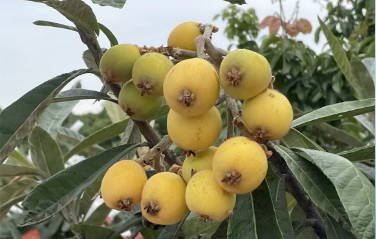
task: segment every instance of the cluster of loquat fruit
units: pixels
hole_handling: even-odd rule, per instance
[[[190,210],[204,220],[223,221],[231,213],[235,205],[236,194],[250,193],[258,187],[265,178],[268,167],[267,157],[264,148],[258,143],[264,140],[275,140],[284,136],[290,128],[293,117],[291,104],[284,95],[269,87],[272,79],[270,65],[263,56],[253,51],[241,49],[230,52],[222,61],[218,74],[216,70],[208,61],[199,58],[183,59],[175,65],[163,54],[154,52],[141,55],[137,45],[123,44],[112,47],[104,53],[100,63],[100,71],[105,80],[110,83],[124,83],[119,96],[119,106],[134,120],[148,120],[157,113],[164,99],[170,108],[167,118],[167,130],[172,141],[187,152],[181,171],[182,176],[171,172],[161,172],[154,175],[148,180],[143,167],[134,160],[122,160],[111,166],[104,176],[101,187],[101,196],[110,208],[129,211],[140,202],[143,216],[152,223],[166,225],[177,223],[185,217]],[[221,88],[232,98],[243,101],[242,116],[246,125],[254,136],[254,140],[243,136],[238,136],[228,139],[218,147],[213,146],[219,137],[222,127],[221,115],[215,105]],[[171,32],[167,45],[196,52],[195,38],[201,34],[199,23],[187,22],[179,25]]]

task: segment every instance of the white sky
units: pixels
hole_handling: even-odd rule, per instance
[[[41,83],[63,73],[86,67],[82,59],[82,54],[86,47],[81,41],[77,33],[72,31],[57,28],[37,26],[31,23],[37,20],[46,20],[68,25],[72,25],[68,20],[55,10],[43,4],[34,2],[1,0],[0,7],[0,107],[5,108],[24,94]],[[213,35],[213,42],[217,47],[226,48],[230,43],[223,34],[225,24],[219,20],[213,22],[212,17],[230,4],[222,0],[161,0],[157,1],[147,0],[128,0],[123,9],[118,9],[110,7],[102,7],[87,0],[83,0],[92,7],[97,19],[114,33],[120,43],[130,43],[139,45],[156,46],[166,45],[168,35],[175,26],[186,21],[194,21],[204,23],[212,23],[219,28],[219,32]],[[318,45],[314,43],[314,31],[318,26],[317,16],[323,17],[327,12],[312,0],[302,0],[300,4],[299,17],[308,19],[313,24],[313,33],[306,35],[299,34],[297,38],[303,41],[317,52],[321,51],[324,41],[324,36]],[[266,16],[278,11],[280,6],[276,3],[272,5],[271,0],[246,0],[247,4],[240,6],[246,9],[251,7],[255,9],[260,21]],[[85,100],[76,105],[74,112],[80,114],[91,112],[96,112],[102,108],[101,104],[92,104],[93,100]],[[101,83],[97,77],[88,74],[80,77],[83,88],[97,90],[101,89]],[[295,5],[296,0],[284,0],[285,16],[289,18]],[[110,44],[102,32],[99,38],[100,47],[108,48]],[[263,30],[260,35],[268,34],[267,30]],[[72,83],[66,87],[71,87]]]

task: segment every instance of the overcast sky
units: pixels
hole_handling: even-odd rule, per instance
[[[55,10],[43,4],[18,0],[1,0],[0,5],[0,107],[5,108],[24,94],[41,83],[63,73],[86,67],[82,60],[82,53],[86,48],[76,32],[56,28],[37,26],[31,23],[37,20],[45,20],[72,25],[65,17]],[[123,9],[118,9],[110,7],[102,7],[93,3],[89,0],[85,0],[93,9],[99,22],[108,27],[115,35],[120,43],[130,43],[139,45],[156,46],[166,45],[167,39],[170,32],[176,25],[186,21],[194,21],[204,23],[212,23],[219,28],[219,32],[213,35],[213,42],[217,47],[226,48],[230,43],[223,34],[225,23],[219,20],[213,22],[212,17],[230,4],[221,0],[128,0]],[[317,16],[325,17],[325,10],[312,0],[301,0],[299,16],[307,19],[312,23],[314,31],[318,26]],[[279,7],[276,3],[272,5],[270,0],[246,0],[247,4],[240,6],[246,9],[251,7],[255,9],[260,21],[266,16],[278,11]],[[73,113],[80,114],[88,112],[96,112],[101,109],[101,105],[97,103],[93,105],[93,100],[85,100],[76,105]],[[79,78],[86,89],[98,90],[102,87],[99,79],[91,75],[85,75]],[[322,36],[320,44],[315,44],[313,32],[307,35],[299,34],[297,38],[303,41],[316,51],[321,51],[324,41]],[[285,14],[289,18],[295,5],[296,0],[285,0],[284,4]],[[108,48],[110,44],[104,34],[100,34],[99,41],[101,47]],[[268,34],[265,29],[260,35]],[[71,87],[73,82],[66,87]]]

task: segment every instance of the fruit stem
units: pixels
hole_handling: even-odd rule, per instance
[[[153,168],[158,172],[162,172],[163,170],[163,163],[165,156],[166,155],[162,154],[164,150],[168,148],[172,141],[168,135],[165,135],[159,142],[159,143],[152,148],[143,156],[140,158],[134,160],[141,165],[141,166],[153,164]]]
[[[242,135],[251,139],[255,140],[255,138],[250,130],[246,125],[243,120],[240,114],[236,101],[228,95],[226,93],[226,100],[227,108],[231,113],[233,118],[233,122],[236,127],[237,127],[241,134]]]

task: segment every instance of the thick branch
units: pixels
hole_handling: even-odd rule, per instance
[[[317,208],[306,193],[304,191],[302,187],[296,178],[292,173],[284,160],[279,154],[273,147],[270,141],[267,145],[268,149],[272,151],[272,156],[268,159],[278,170],[280,174],[284,176],[285,180],[285,190],[291,194],[295,199],[304,212],[308,221],[320,239],[326,239],[327,237],[326,231],[326,227],[323,219]]]
[[[210,24],[204,24],[206,25],[202,25],[200,29],[203,34],[204,35],[197,36],[195,40],[197,52],[197,57],[209,60],[219,69],[221,63],[224,56],[228,54],[226,50],[218,48],[213,45],[211,41],[211,36],[213,32],[217,32],[218,28]]]
[[[227,133],[226,138],[229,139],[235,136],[234,129],[233,118],[231,110],[228,107],[227,110]]]
[[[154,169],[158,172],[162,172],[163,162],[165,155],[161,153],[169,147],[169,146],[172,142],[169,136],[167,135],[166,135],[159,141],[157,145],[156,145],[147,152],[142,158],[136,159],[136,162],[143,166],[144,165],[150,165],[152,164]]]
[[[241,134],[242,135],[249,138],[254,139],[253,135],[249,128],[246,125],[243,120],[241,116],[237,105],[235,100],[228,95],[226,95],[226,100],[227,108],[231,113],[233,117],[233,121],[234,125],[238,128]]]
[[[174,48],[169,46],[165,47],[162,46],[158,47],[149,47],[143,46],[145,47],[138,47],[141,55],[148,53],[155,52],[163,54],[163,55],[173,57],[177,59],[177,58],[182,57],[189,58],[193,58],[197,57],[197,53],[194,51],[187,50],[178,48]]]
[[[219,96],[215,104],[215,106],[216,106],[226,101],[226,94],[223,94],[219,95]]]
[[[148,142],[154,144],[158,144],[161,140],[160,136],[159,136],[150,124],[146,121],[139,121],[133,120],[135,124],[139,129],[142,134]],[[163,154],[165,155],[165,161],[170,165],[176,164],[178,165],[182,165],[181,161],[177,159],[176,155],[172,152],[166,148],[166,149],[163,150]]]

